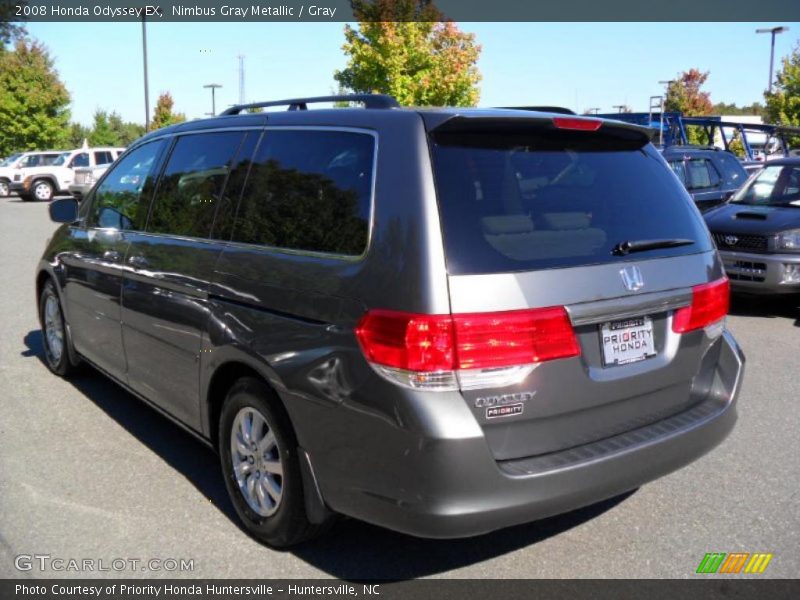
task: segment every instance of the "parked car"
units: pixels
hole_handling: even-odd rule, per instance
[[[744,184],[748,177],[746,169],[735,155],[727,151],[713,147],[681,146],[671,146],[663,150],[664,157],[685,187],[700,210],[704,212],[728,200]]]
[[[35,167],[49,165],[56,161],[62,153],[61,151],[44,151],[42,152],[25,152],[15,154],[5,159],[0,167],[0,197],[6,197],[10,195],[11,189],[14,184],[23,180],[26,170]]]
[[[138,140],[106,173],[81,204],[66,198],[50,204],[51,217],[64,225],[55,232],[38,267],[36,282],[47,366],[64,377],[84,360],[218,450],[224,481],[237,513],[251,534],[275,546],[289,546],[318,532],[338,513],[418,536],[454,537],[478,534],[563,512],[623,493],[691,462],[720,443],[734,425],[744,357],[725,325],[729,287],[717,252],[700,216],[643,127],[563,114],[493,109],[400,109],[391,97],[363,95],[258,103],[259,107],[289,105],[289,111],[250,115],[239,105],[214,118],[159,129]],[[321,101],[363,102],[366,108],[296,110]]]
[[[50,165],[24,169],[22,179],[11,182],[11,190],[16,192],[25,201],[33,200],[50,201],[55,195],[69,193],[69,187],[73,182],[75,175],[73,169],[80,167],[92,167],[111,164],[123,152],[125,148],[98,147],[96,148],[82,148],[65,152]]]
[[[93,167],[79,167],[74,169],[74,179],[68,188],[69,194],[73,196],[76,200],[81,201],[88,192],[107,170],[110,164],[106,164]]]
[[[775,294],[800,293],[800,157],[769,160],[762,170],[747,183],[728,204],[706,214],[705,219],[717,245],[733,290],[738,292]]]

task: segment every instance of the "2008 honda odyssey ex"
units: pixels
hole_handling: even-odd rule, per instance
[[[364,108],[307,110],[318,98],[262,103],[258,106],[288,105],[290,110],[248,114],[237,106],[218,117],[153,131],[132,145],[80,204],[61,199],[50,206],[53,219],[65,224],[55,233],[38,268],[36,286],[48,366],[66,377],[83,360],[218,449],[227,490],[239,515],[251,534],[277,547],[297,543],[322,529],[338,513],[418,536],[464,537],[560,513],[623,493],[691,462],[721,442],[734,426],[744,358],[725,325],[730,288],[714,246],[693,202],[649,140],[648,131],[628,124],[560,114],[498,109],[400,109],[389,96],[347,96]]]

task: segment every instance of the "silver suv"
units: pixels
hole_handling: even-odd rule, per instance
[[[60,222],[35,275],[47,360],[52,372],[66,376],[85,360],[216,448],[232,504],[251,534],[276,546],[288,546],[314,535],[338,513],[427,538],[469,536],[575,509],[617,495],[686,465],[719,444],[733,428],[745,359],[725,325],[730,290],[717,251],[691,199],[642,128],[618,122],[535,111],[460,109],[400,109],[390,97],[366,95],[267,102],[256,106],[288,105],[290,111],[247,114],[241,105],[216,118],[160,129],[140,139],[110,168],[77,209],[75,200],[57,200],[49,210]],[[365,108],[304,110],[315,101],[359,101]]]

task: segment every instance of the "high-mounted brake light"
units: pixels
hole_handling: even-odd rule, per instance
[[[562,129],[588,131],[597,131],[601,126],[603,121],[593,119],[566,117],[553,117],[553,123],[555,127]]]
[[[690,306],[678,309],[674,314],[672,328],[675,333],[683,333],[707,327],[722,320],[727,314],[729,309],[730,295],[729,282],[726,277],[713,282],[692,287],[692,302]]]
[[[426,315],[373,309],[364,315],[356,329],[356,335],[366,358],[379,373],[393,380],[412,387],[441,390],[486,387],[492,385],[508,385],[522,378],[540,362],[580,355],[580,349],[566,311],[562,306],[529,310],[447,315]]]

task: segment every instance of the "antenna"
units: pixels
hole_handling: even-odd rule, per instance
[[[238,54],[239,66],[239,104],[245,104],[245,81],[244,60],[245,56],[242,54]]]

